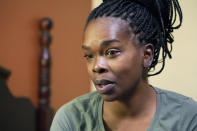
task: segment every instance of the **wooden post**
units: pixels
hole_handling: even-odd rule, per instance
[[[52,109],[50,106],[50,77],[51,59],[50,50],[51,38],[50,31],[53,25],[51,19],[47,18],[45,18],[40,21],[41,38],[40,36],[41,55],[40,53],[40,70],[39,79],[40,77],[39,84],[39,106],[37,112],[37,131],[49,131],[51,123],[53,118],[53,114],[54,114]]]

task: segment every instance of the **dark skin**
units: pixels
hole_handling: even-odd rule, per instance
[[[107,17],[105,18],[99,18],[90,22],[87,27],[84,33],[83,48],[87,62],[88,72],[91,80],[93,81],[98,92],[104,101],[103,110],[103,118],[105,129],[108,131],[129,131],[133,130],[140,131],[144,131],[148,128],[151,123],[153,118],[156,111],[156,94],[154,90],[149,86],[147,78],[144,77],[145,72],[145,68],[147,68],[151,65],[153,58],[153,48],[152,44],[146,44],[144,45],[138,41],[139,35],[135,35],[132,30],[129,26],[127,22],[118,18]]]

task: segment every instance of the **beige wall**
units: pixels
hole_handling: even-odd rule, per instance
[[[196,35],[197,25],[196,27],[197,21],[197,1],[195,0],[188,0],[190,1],[183,0],[179,0],[182,8],[184,20],[183,18],[183,26],[179,30],[174,32],[175,41],[173,44],[173,48],[172,57],[174,58],[166,61],[166,66],[164,70],[161,74],[158,75],[150,78],[150,83],[155,86],[165,89],[175,91],[180,93],[191,97],[197,100],[197,42]],[[102,0],[92,0],[92,8],[96,7]]]
[[[83,60],[83,54],[81,49],[83,26],[90,10],[91,4],[90,0],[41,0],[1,0],[0,3],[0,65],[12,71],[12,74],[9,80],[8,84],[11,91],[15,96],[24,96],[30,98],[36,106],[38,102],[38,67],[40,46],[39,45],[39,34],[38,23],[41,18],[46,17],[50,17],[54,22],[54,26],[51,33],[53,37],[53,41],[51,45],[52,63],[52,70],[51,87],[52,91],[51,104],[55,110],[65,103],[73,98],[89,91],[89,83],[86,69],[85,60]]]
[[[193,97],[196,101],[197,99],[197,42],[196,35],[197,25],[196,27],[197,19],[197,1],[195,0],[183,1],[185,0],[179,0],[182,8],[183,14],[183,26],[178,30],[174,32],[175,39],[174,46],[172,54],[173,59],[168,59],[166,63],[167,63],[165,69],[163,73],[157,76],[150,79],[150,83],[159,87],[166,89],[175,91],[188,96]]]

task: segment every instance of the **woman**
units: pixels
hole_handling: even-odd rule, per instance
[[[57,112],[51,127],[51,131],[129,131],[133,130],[138,131],[197,131],[197,103],[191,99],[182,95],[175,93],[159,89],[148,84],[148,76],[157,75],[163,71],[166,57],[171,58],[171,48],[173,41],[172,33],[174,29],[178,29],[181,25],[182,21],[182,14],[181,9],[177,0],[105,0],[102,4],[91,12],[87,20],[84,33],[82,49],[83,49],[87,60],[88,73],[98,92],[93,92],[79,97],[65,105]],[[160,70],[152,74],[152,70],[157,65],[160,52],[161,52],[162,66]],[[175,27],[174,24],[178,19],[180,23]]]

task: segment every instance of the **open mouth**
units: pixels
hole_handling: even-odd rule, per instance
[[[108,80],[102,79],[103,80],[98,80],[94,81],[94,83],[98,92],[102,94],[108,94],[112,92],[114,87],[116,84],[117,83]]]

